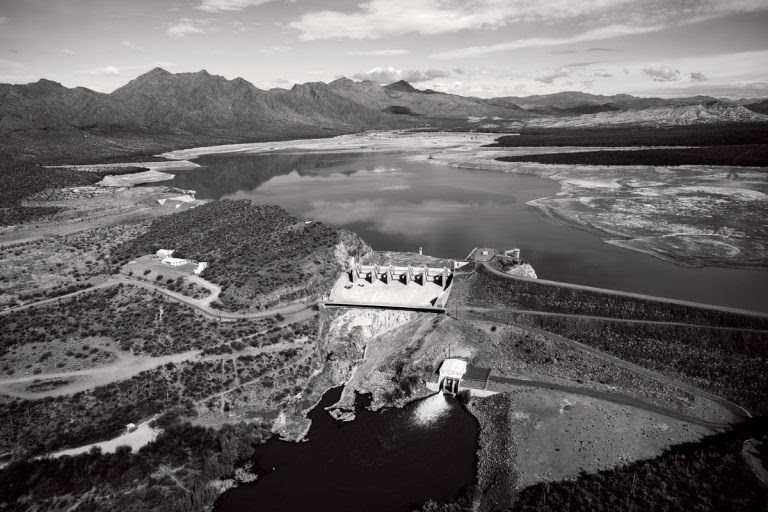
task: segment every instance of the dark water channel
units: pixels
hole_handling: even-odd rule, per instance
[[[333,511],[404,512],[413,510],[428,500],[447,501],[456,498],[474,482],[477,423],[456,399],[438,394],[410,404],[402,409],[390,409],[374,413],[358,406],[356,421],[340,425],[323,409],[338,400],[342,388],[336,388],[327,392],[309,415],[312,423],[307,442],[291,443],[273,439],[258,447],[253,459],[255,472],[261,476],[253,483],[242,485],[225,493],[214,507],[215,512],[270,511]]]
[[[357,233],[377,250],[416,251],[422,246],[426,254],[451,258],[464,258],[473,247],[487,245],[499,248],[520,247],[524,257],[533,264],[540,278],[768,312],[768,275],[767,271],[717,268],[684,268],[653,257],[606,244],[597,235],[551,222],[525,203],[532,199],[555,195],[560,188],[557,182],[528,175],[469,170],[407,161],[397,154],[346,153],[342,154],[301,153],[297,154],[275,153],[256,155],[205,155],[195,161],[203,167],[177,173],[172,185],[197,191],[197,197],[206,199],[247,198],[261,204],[278,204],[297,216],[314,219],[349,229]]]

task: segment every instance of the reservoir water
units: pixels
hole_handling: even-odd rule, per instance
[[[342,388],[333,388],[309,414],[312,423],[306,443],[283,442],[274,438],[257,447],[253,460],[253,470],[260,476],[255,482],[238,486],[224,494],[217,502],[213,512],[269,511],[274,512],[310,510],[329,511],[407,512],[416,509],[428,500],[447,501],[457,498],[473,484],[478,427],[473,417],[453,398],[438,394],[412,403],[401,409],[389,409],[374,413],[358,406],[355,422],[339,424],[323,409],[338,400]]]
[[[177,173],[171,185],[194,190],[201,199],[246,198],[260,204],[278,204],[296,216],[318,220],[352,230],[364,238],[374,249],[415,252],[421,246],[427,255],[463,259],[473,247],[485,245],[500,248],[520,247],[524,257],[533,264],[540,278],[760,311],[768,311],[768,271],[718,268],[686,268],[643,254],[606,244],[598,235],[555,223],[543,218],[527,201],[556,194],[560,188],[557,182],[528,175],[469,170],[407,161],[400,154],[366,153],[273,153],[269,154],[204,155],[194,161],[202,167]]]

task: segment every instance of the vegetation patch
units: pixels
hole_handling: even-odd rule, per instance
[[[146,230],[146,225],[140,224],[127,225],[99,228],[61,236],[50,237],[28,242],[9,245],[0,248],[0,260],[3,264],[0,268],[0,306],[12,307],[70,293],[88,287],[91,279],[111,273],[115,270],[108,260],[112,249]]]
[[[768,414],[768,374],[764,371],[768,360],[768,335],[762,332],[740,331],[727,331],[707,328],[644,324],[630,324],[606,320],[512,314],[511,318],[520,323],[556,333],[644,367],[656,370],[673,378],[682,377],[693,384],[737,403],[757,414]]]
[[[157,425],[165,430],[155,440],[134,454],[128,447],[119,448],[114,454],[103,454],[96,450],[79,456],[16,462],[0,472],[0,505],[3,510],[14,511],[30,510],[30,503],[37,510],[65,510],[80,508],[95,512],[110,512],[116,510],[191,512],[210,510],[219,493],[214,481],[231,477],[242,462],[254,454],[254,446],[264,441],[270,435],[264,424],[225,425],[220,429],[210,429],[179,422],[173,414],[163,415]]]
[[[156,414],[178,406],[191,415],[196,415],[195,403],[286,367],[299,354],[294,348],[273,353],[265,352],[254,355],[235,355],[224,359],[185,362],[177,364],[169,363],[159,368],[141,373],[131,378],[72,395],[34,400],[17,400],[0,404],[0,414],[5,420],[0,427],[0,451],[15,454],[15,458],[46,453],[65,447],[72,447],[109,439],[119,434],[128,423],[137,423]],[[271,391],[276,393],[294,392],[293,370],[289,370],[284,379],[273,375]]]
[[[257,344],[268,338],[254,338],[255,334],[268,330],[276,322],[273,318],[219,322],[203,317],[187,306],[141,289],[122,285],[118,285],[86,293],[52,304],[20,311],[0,316],[0,331],[5,334],[0,341],[0,353],[4,353],[12,347],[33,343],[45,344],[56,341],[71,340],[81,340],[88,337],[103,336],[112,339],[124,351],[155,356],[178,353],[194,349],[201,350],[237,340]]]
[[[124,245],[116,254],[114,263],[122,262],[166,248],[177,250],[173,256],[208,262],[210,267],[205,271],[205,279],[220,285],[223,291],[219,301],[228,309],[246,309],[252,307],[266,307],[285,301],[323,292],[333,283],[342,267],[334,254],[338,244],[343,243],[346,252],[353,254],[366,250],[367,246],[357,237],[321,223],[300,221],[278,206],[258,206],[246,201],[230,201],[226,200],[201,206],[183,213],[155,220],[147,233]]]

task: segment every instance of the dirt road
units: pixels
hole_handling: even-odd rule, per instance
[[[116,353],[117,359],[108,365],[99,367],[80,370],[12,378],[0,380],[0,394],[27,399],[37,399],[45,397],[59,396],[76,393],[114,382],[128,379],[144,371],[155,369],[168,363],[178,364],[187,361],[211,361],[234,358],[245,355],[255,355],[263,353],[276,352],[292,348],[302,348],[304,344],[283,342],[263,347],[249,347],[240,352],[224,354],[201,356],[202,351],[198,350],[158,357],[144,356],[136,356],[122,352]],[[70,382],[55,389],[38,392],[32,392],[24,391],[27,385],[38,380],[42,382],[54,379],[70,380]]]
[[[285,319],[282,324],[297,322],[310,318],[315,313],[311,310],[315,303],[294,302],[281,307],[256,312],[242,313],[236,313],[217,310],[209,305],[218,297],[222,290],[218,286],[203,280],[205,287],[211,290],[212,294],[204,299],[196,299],[171,291],[156,284],[122,275],[112,275],[104,282],[71,293],[3,310],[0,314],[7,314],[52,303],[70,298],[99,289],[120,284],[134,286],[158,293],[168,298],[193,308],[200,313],[211,319],[221,321],[247,319],[257,319],[269,317],[279,314],[283,315]]]
[[[629,406],[649,412],[660,414],[678,420],[716,430],[725,429],[731,426],[731,423],[723,422],[713,422],[697,418],[680,412],[674,409],[664,407],[620,393],[602,391],[576,386],[570,386],[552,383],[492,375],[489,379],[491,383],[508,384],[516,386],[532,387],[564,392],[593,398],[625,406]]]

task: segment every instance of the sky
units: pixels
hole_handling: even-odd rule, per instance
[[[3,0],[0,4],[0,83],[29,83],[45,77],[70,87],[81,86],[108,93],[157,66],[172,72],[206,71],[230,78],[241,77],[264,89],[311,81],[330,81],[343,76],[386,84],[403,78],[417,87],[479,97],[522,96],[576,90],[597,94],[623,93],[667,97],[703,94],[729,98],[768,97],[768,0],[193,0]]]

